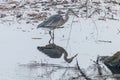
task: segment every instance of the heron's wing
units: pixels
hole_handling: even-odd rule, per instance
[[[38,25],[38,29],[40,27],[45,27],[43,28],[48,27],[52,27],[61,26],[61,23],[63,20],[62,16],[58,14],[54,15],[49,18],[45,21]]]

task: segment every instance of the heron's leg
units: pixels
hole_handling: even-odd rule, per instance
[[[52,38],[51,29],[49,32],[50,37]]]
[[[53,37],[52,35],[53,42],[54,44],[54,29],[53,31]]]
[[[51,43],[51,39],[50,37],[49,44]]]
[[[51,29],[49,32],[50,38],[49,43],[51,43],[52,38]]]
[[[52,33],[51,29],[49,32],[51,38],[50,37],[49,44],[51,41],[52,39],[53,44],[54,42],[54,29]]]

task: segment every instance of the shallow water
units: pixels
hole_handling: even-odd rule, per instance
[[[17,65],[20,64],[26,64],[32,61],[44,62],[49,63],[55,63],[66,66],[75,66],[76,62],[76,60],[73,60],[73,62],[69,64],[64,61],[63,56],[59,59],[54,59],[50,58],[37,50],[37,46],[44,46],[49,43],[48,42],[50,37],[47,31],[40,29],[38,30],[35,29],[30,31],[31,32],[22,32],[22,30],[18,30],[17,27],[17,26],[21,27],[26,26],[30,26],[25,29],[23,30],[27,30],[32,27],[36,27],[32,25],[22,24],[14,24],[9,26],[4,24],[1,24],[0,33],[1,33],[0,46],[1,50],[0,51],[0,64],[1,62],[0,71],[1,76],[0,78],[3,80],[17,80],[36,80],[41,79],[37,76],[40,76],[41,70],[46,71],[46,72],[48,71],[41,69],[37,68],[30,70],[32,69],[22,67],[22,68]],[[65,28],[55,30],[55,44],[56,44],[66,49],[66,50],[69,54],[69,57],[74,55],[78,53],[77,59],[81,67],[86,69],[89,65],[93,64],[93,63],[90,59],[96,60],[97,55],[111,55],[117,51],[118,51],[120,46],[118,45],[119,41],[119,34],[117,34],[117,28],[120,28],[116,25],[120,23],[118,22],[110,21],[106,21],[106,23],[100,21],[96,21],[98,32],[96,31],[95,27],[91,21],[92,20],[84,20],[80,19],[81,23],[80,23],[73,23],[69,43],[68,42],[68,37],[70,29],[69,22],[65,25]],[[100,42],[98,40],[112,41],[111,42],[111,43]],[[31,39],[35,37],[36,38],[42,38],[40,39]],[[60,74],[59,71],[55,73],[53,74]],[[46,80],[47,76],[45,79],[42,80]],[[52,78],[49,80],[53,80]],[[78,20],[77,17],[76,20]],[[83,23],[87,22],[86,23],[86,24]],[[112,23],[112,25],[109,24]],[[79,24],[80,24],[82,25],[80,26]],[[42,32],[41,33],[41,34],[38,33]],[[64,37],[61,36],[65,35],[64,36]],[[6,76],[8,77],[3,77]]]
[[[120,35],[119,31],[120,29],[119,27],[120,21],[115,20],[109,20],[103,21],[91,19],[85,19],[77,18],[71,15],[69,20],[64,26],[64,28],[58,29],[55,30],[55,44],[60,46],[64,48],[68,53],[68,57],[70,57],[76,54],[78,54],[78,56],[69,64],[64,61],[63,56],[61,58],[57,59],[50,58],[39,51],[37,49],[38,46],[43,46],[47,45],[50,38],[49,34],[47,30],[40,29],[36,29],[37,25],[42,21],[35,23],[30,22],[32,23],[27,24],[26,21],[28,18],[24,20],[20,20],[22,21],[20,23],[16,21],[18,19],[15,19],[11,22],[1,22],[0,27],[0,49],[1,47],[0,54],[0,80],[50,80],[71,80],[75,77],[75,80],[79,80],[80,76],[79,75],[79,71],[67,68],[61,68],[50,66],[41,66],[36,64],[40,63],[44,63],[53,64],[58,66],[71,67],[76,67],[76,59],[78,60],[79,64],[80,67],[85,69],[85,71],[90,78],[91,73],[87,68],[91,65],[94,64],[92,60],[96,60],[97,56],[99,55],[104,56],[108,55],[112,55],[116,52],[120,50],[120,45],[117,43],[119,43]],[[30,65],[35,62],[34,66],[30,67]],[[51,11],[52,14],[56,12],[53,11],[55,10]],[[7,19],[12,18],[10,16],[5,19]],[[110,78],[106,80],[115,80]],[[110,71],[108,75],[111,75]],[[35,38],[39,38],[40,39],[35,39]],[[83,80],[83,78],[80,79]],[[98,79],[99,78],[95,79],[98,80]],[[104,78],[100,79],[103,80],[103,79]]]

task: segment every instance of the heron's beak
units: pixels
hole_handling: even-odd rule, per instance
[[[77,53],[75,56],[74,54],[74,58],[78,55]]]
[[[74,55],[72,58],[73,60],[76,56],[77,57],[78,54]]]
[[[77,17],[79,17],[72,9],[71,11],[73,14],[74,15]]]

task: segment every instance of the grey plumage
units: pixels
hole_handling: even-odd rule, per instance
[[[44,28],[55,29],[58,25],[58,27],[64,24],[64,22],[62,21],[64,21],[61,15],[55,14],[57,15],[54,15],[49,18],[47,18],[49,19],[45,21],[40,24],[39,24],[37,28],[41,28],[39,27]]]
[[[45,28],[54,29],[61,26],[67,22],[69,18],[69,16],[68,16],[70,12],[74,14],[74,15],[78,17],[73,11],[72,9],[68,9],[65,15],[65,18],[62,18],[64,17],[60,14],[57,14],[50,17],[46,20],[42,22],[42,23],[37,26],[37,28]]]

